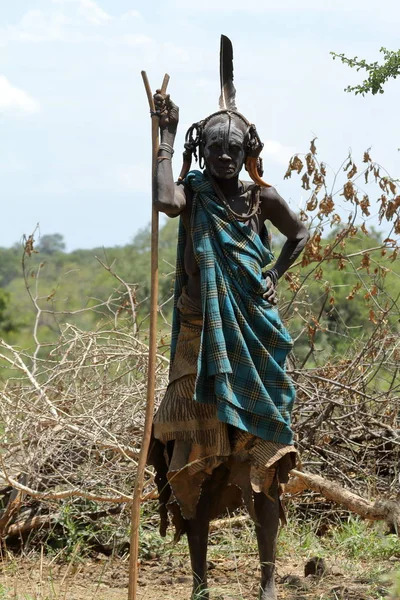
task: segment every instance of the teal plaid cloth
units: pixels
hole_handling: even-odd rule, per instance
[[[206,175],[198,171],[191,171],[184,182],[193,189],[193,207],[191,217],[191,230],[195,255],[200,270],[203,323],[194,400],[209,404],[216,404],[218,419],[266,440],[286,444],[293,444],[293,435],[290,424],[290,417],[295,395],[293,383],[285,372],[285,360],[293,343],[276,310],[262,295],[266,288],[262,271],[273,259],[265,226],[259,236],[245,224],[238,221],[220,204]],[[184,251],[186,243],[186,232],[181,219],[179,230],[174,312],[171,348],[171,365],[174,359],[180,323],[176,303],[187,280],[184,268]]]

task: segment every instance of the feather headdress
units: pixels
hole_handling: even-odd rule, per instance
[[[245,167],[253,181],[259,185],[265,187],[271,187],[261,179],[262,173],[262,162],[259,156],[263,147],[255,126],[248,121],[242,114],[237,111],[236,100],[236,91],[233,81],[233,49],[231,40],[226,35],[221,35],[220,54],[220,83],[221,91],[219,101],[219,106],[220,110],[201,121],[192,125],[186,133],[185,148],[183,155],[183,164],[179,179],[181,182],[190,169],[193,153],[197,160],[197,148],[199,148],[200,160],[200,167],[202,156],[202,147],[204,140],[204,132],[207,125],[211,118],[223,114],[227,114],[238,117],[245,122],[247,129],[244,142],[245,148]]]
[[[220,80],[221,94],[219,100],[219,106],[220,110],[228,110],[235,111],[237,110],[236,103],[236,90],[233,83],[233,47],[230,39],[224,35],[221,35],[220,54]]]

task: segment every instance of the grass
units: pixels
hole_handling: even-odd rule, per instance
[[[328,532],[322,537],[318,536],[316,524],[312,522],[298,523],[292,522],[290,526],[281,530],[280,543],[284,550],[289,550],[294,547],[303,556],[319,555],[326,558],[335,555],[344,558],[364,561],[371,560],[386,560],[392,557],[400,559],[400,538],[395,535],[385,533],[385,526],[381,523],[371,524],[356,517],[352,517],[338,526],[332,526]]]
[[[0,584],[0,600],[7,600],[7,599],[9,596],[9,589],[4,586],[5,585]]]
[[[278,546],[278,578],[288,574],[298,575],[302,580],[305,561],[313,556],[324,557],[331,573],[320,581],[310,584],[306,596],[308,600],[339,600],[346,596],[340,595],[340,586],[360,589],[359,595],[349,595],[356,600],[367,598],[373,600],[400,600],[400,571],[393,573],[395,564],[400,558],[400,539],[393,535],[386,535],[382,525],[371,525],[352,516],[346,522],[332,527],[324,537],[317,535],[320,523],[299,521],[290,517],[288,525],[281,530]],[[47,555],[45,547],[40,555],[32,553],[22,558],[17,558],[8,552],[4,557],[2,573],[0,571],[0,600],[68,600],[75,597],[73,591],[78,581],[82,591],[82,581],[87,581],[87,595],[78,597],[93,600],[108,599],[110,581],[116,580],[122,595],[111,597],[120,600],[126,597],[128,558],[104,559],[102,563],[90,561],[80,545],[84,538],[79,535],[73,548],[69,547],[67,553],[56,556]],[[209,560],[214,565],[211,574],[213,579],[212,598],[226,594],[224,586],[229,585],[229,596],[240,599],[255,596],[258,578],[257,549],[253,526],[250,521],[243,521],[239,527],[227,523],[226,527],[210,533]],[[186,538],[174,546],[171,535],[166,541],[161,539],[155,529],[154,515],[149,515],[149,521],[142,523],[141,554],[144,565],[150,565],[145,582],[149,600],[153,600],[152,591],[154,585],[164,585],[163,576],[173,580],[183,574],[190,579],[188,550]],[[281,596],[288,600],[299,597],[296,592],[282,585],[280,589]],[[172,583],[165,583],[165,598],[174,591]],[[332,575],[333,568],[337,569],[336,577]],[[183,600],[185,596],[181,595],[175,600]]]

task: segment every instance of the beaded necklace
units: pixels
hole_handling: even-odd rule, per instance
[[[215,179],[209,174],[207,174],[211,182],[215,192],[218,198],[222,203],[230,214],[235,217],[238,221],[244,222],[249,220],[259,212],[261,199],[260,198],[260,194],[261,190],[259,186],[255,185],[251,191],[251,201],[248,214],[242,215],[237,213],[232,209]]]

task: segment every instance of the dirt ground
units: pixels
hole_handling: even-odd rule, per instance
[[[99,555],[98,560],[76,561],[69,564],[58,564],[53,560],[37,558],[4,560],[0,567],[0,600],[127,600],[129,560],[107,558]],[[365,600],[386,598],[388,592],[385,584],[374,583],[368,578],[356,578],[348,566],[329,564],[327,573],[319,578],[312,576],[304,577],[304,561],[278,561],[277,570],[278,596],[280,600]],[[170,558],[144,560],[140,566],[138,599],[149,600],[190,600],[191,580],[187,556],[174,556]],[[209,565],[211,597],[216,600],[257,599],[258,583],[258,569],[256,556],[241,556],[230,559],[214,559]]]

